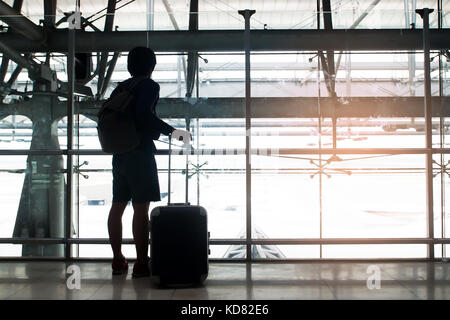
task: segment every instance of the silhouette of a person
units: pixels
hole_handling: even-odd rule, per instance
[[[121,274],[127,272],[128,264],[121,251],[122,233],[122,215],[129,201],[132,201],[134,212],[132,226],[133,236],[136,248],[137,260],[133,268],[133,277],[143,277],[150,276],[148,250],[149,231],[148,227],[149,219],[148,214],[150,201],[160,201],[160,191],[156,163],[154,154],[156,150],[153,140],[157,140],[161,134],[170,135],[186,142],[190,140],[190,133],[184,130],[177,130],[157,117],[155,108],[159,98],[160,85],[150,78],[156,64],[156,55],[150,48],[142,47],[136,47],[129,52],[127,67],[132,77],[120,83],[110,95],[113,96],[135,81],[139,81],[133,90],[136,128],[140,137],[140,145],[135,149],[129,152],[113,156],[112,164],[113,168],[113,195],[112,206],[109,213],[108,224],[109,237],[114,257],[112,264],[113,274]]]

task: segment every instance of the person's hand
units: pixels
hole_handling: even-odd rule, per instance
[[[192,139],[192,135],[188,131],[184,130],[175,129],[172,133],[171,135],[172,139],[175,139],[179,141],[183,141],[183,142],[185,146],[189,144],[189,143]]]

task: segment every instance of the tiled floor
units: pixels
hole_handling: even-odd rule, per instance
[[[76,262],[81,271],[80,289],[68,289],[66,281],[71,274],[66,272],[69,265],[63,262],[0,262],[0,299],[165,299],[218,299],[222,300],[271,299],[433,299],[450,299],[450,264],[441,262],[361,263],[320,262],[316,263],[258,263],[248,264],[228,263],[211,263],[208,279],[202,287],[177,289],[162,289],[152,284],[149,278],[131,279],[131,270],[127,276],[112,276],[109,263]],[[375,274],[367,269],[373,264],[380,270],[380,288],[369,290],[367,283],[369,276]]]

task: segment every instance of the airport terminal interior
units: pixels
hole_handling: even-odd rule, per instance
[[[0,9],[0,299],[170,299],[277,299],[401,299],[450,300],[450,147],[450,0],[3,0]],[[163,134],[155,142],[161,201],[150,203],[150,211],[171,202],[202,206],[207,211],[209,273],[201,286],[161,288],[149,277],[134,279],[131,274],[136,255],[132,231],[133,203],[127,204],[123,218],[123,253],[131,265],[127,274],[116,276],[111,273],[112,253],[107,224],[112,201],[112,155],[102,150],[97,131],[98,112],[113,90],[130,76],[127,67],[128,52],[135,47],[149,47],[155,52],[157,63],[151,77],[161,87],[155,113],[174,128],[190,131],[192,138],[187,149],[179,140],[171,143],[171,164],[169,168],[169,138]],[[182,255],[173,245],[171,256]]]

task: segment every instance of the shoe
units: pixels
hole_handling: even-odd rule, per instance
[[[125,257],[121,256],[123,257],[119,259],[114,258],[112,262],[112,274],[115,275],[121,275],[128,272],[128,263],[125,258]]]
[[[148,258],[146,263],[142,263],[136,262],[135,263],[133,267],[133,271],[132,276],[134,278],[148,277],[150,276],[149,259],[150,258]]]

